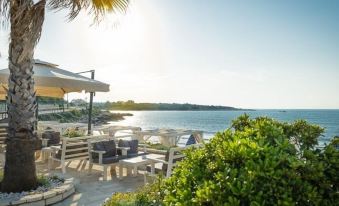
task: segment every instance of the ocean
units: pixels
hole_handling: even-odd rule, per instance
[[[298,119],[305,119],[311,123],[319,125],[325,128],[325,133],[319,140],[320,145],[329,142],[332,137],[339,136],[339,110],[260,110],[253,111],[111,111],[116,112],[132,113],[134,116],[127,116],[123,121],[111,123],[117,125],[139,126],[143,129],[168,128],[179,129],[187,129],[200,130],[204,131],[204,137],[208,139],[212,137],[214,133],[227,129],[230,125],[231,121],[242,114],[247,113],[250,117],[267,116],[278,120],[291,122]]]

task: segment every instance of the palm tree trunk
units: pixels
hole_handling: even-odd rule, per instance
[[[8,132],[8,137],[6,141],[6,159],[4,171],[4,178],[1,184],[2,191],[11,192],[27,191],[37,187],[37,180],[35,162],[35,151],[38,140],[35,129],[36,119],[35,113],[36,111],[36,98],[34,89],[33,68],[33,63],[34,47],[40,36],[42,26],[44,18],[45,0],[39,2],[35,4],[32,0],[10,0],[10,17],[11,27],[9,51],[9,66],[10,74],[8,82],[9,87],[8,92],[7,99],[9,123]]]

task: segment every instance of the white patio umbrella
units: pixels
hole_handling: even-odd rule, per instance
[[[79,92],[83,91],[88,92],[109,92],[109,85],[99,81],[94,80],[90,78],[85,77],[79,74],[74,73],[61,69],[57,67],[58,65],[38,60],[35,60],[33,67],[35,84],[35,88],[37,96],[55,97],[62,98],[64,97],[64,94],[72,92]],[[0,72],[0,82],[2,86],[0,88],[0,99],[5,99],[7,92],[6,90],[7,88],[9,73],[9,69],[2,69]]]
[[[36,94],[37,96],[54,97],[63,98],[66,93],[86,91],[84,92],[90,92],[89,114],[88,127],[89,134],[91,132],[91,128],[92,118],[91,118],[93,99],[93,92],[109,92],[109,85],[99,81],[94,80],[94,70],[89,71],[92,73],[92,78],[88,78],[81,75],[64,70],[57,67],[58,65],[38,60],[35,60],[33,67]],[[0,100],[6,99],[8,85],[9,69],[2,69],[0,72]]]

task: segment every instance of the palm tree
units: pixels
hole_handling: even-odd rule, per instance
[[[73,20],[81,10],[87,10],[89,14],[93,15],[96,22],[99,22],[104,15],[108,12],[114,12],[125,11],[130,0],[30,0],[0,0],[0,18],[2,26],[6,22],[10,23],[9,65],[10,75],[8,81],[8,91],[7,100],[9,121],[6,154],[6,161],[4,171],[4,177],[1,184],[1,190],[5,192],[16,192],[31,189],[37,187],[37,180],[34,155],[38,140],[35,128],[36,121],[35,113],[37,105],[34,87],[33,64],[34,48],[40,37],[46,8],[57,10],[64,9],[69,9],[68,19]]]

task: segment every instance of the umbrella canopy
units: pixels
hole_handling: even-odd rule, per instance
[[[38,60],[35,60],[33,67],[35,84],[35,88],[37,96],[56,97],[63,98],[64,94],[72,92],[79,92],[83,91],[88,92],[109,92],[109,85],[83,76],[81,75],[64,70],[57,67],[58,65]],[[7,92],[6,90],[8,82],[9,73],[9,69],[2,69],[0,72],[0,83],[3,85],[0,88],[0,99],[5,99]]]

